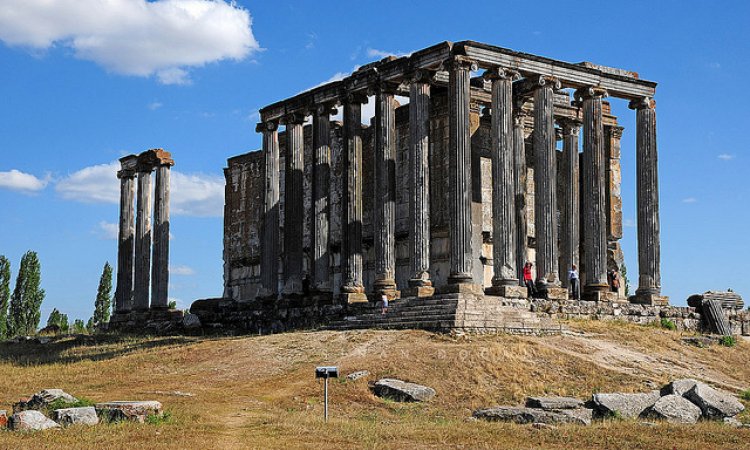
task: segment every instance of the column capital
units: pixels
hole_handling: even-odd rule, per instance
[[[359,103],[360,104],[364,104],[368,103],[368,98],[366,92],[356,91],[350,91],[346,89],[342,91],[341,97],[344,102],[351,104]]]
[[[398,83],[390,81],[383,80],[378,77],[373,80],[367,90],[367,95],[386,94],[390,95],[394,95],[398,94],[402,87],[402,83]]]
[[[318,104],[311,106],[310,111],[311,114],[319,116],[326,116],[335,115],[338,111],[334,102]]]
[[[414,69],[407,75],[409,83],[424,83],[433,84],[435,76],[437,72],[436,71],[423,68]]]
[[[305,121],[305,115],[300,112],[293,112],[286,115],[282,118],[282,123],[285,125],[302,125]]]
[[[600,87],[592,86],[590,87],[585,87],[577,89],[574,94],[574,98],[579,101],[583,99],[589,98],[600,97],[607,97],[608,93],[606,89]]]
[[[535,89],[546,87],[550,87],[554,90],[561,89],[561,82],[555,77],[543,75],[540,75],[536,78],[529,78],[529,81],[532,87]]]
[[[478,70],[478,66],[477,62],[466,56],[462,55],[452,55],[447,59],[446,59],[443,65],[447,70],[466,69],[474,71]]]
[[[572,135],[579,135],[580,130],[582,125],[582,121],[573,118],[565,117],[561,117],[556,119],[557,123],[559,124],[562,129],[563,136]]]
[[[622,135],[624,128],[620,126],[604,126],[604,130],[609,133],[611,138],[617,139],[621,139]]]
[[[277,130],[278,128],[279,122],[274,120],[263,122],[258,122],[256,125],[256,132],[272,132]]]
[[[501,67],[494,67],[485,71],[482,76],[485,80],[492,81],[499,80],[497,79],[504,80],[508,79],[511,81],[516,81],[522,77],[518,71]]]
[[[630,101],[629,106],[630,109],[638,110],[639,109],[655,109],[656,103],[654,99],[650,97],[642,97],[642,98]]]

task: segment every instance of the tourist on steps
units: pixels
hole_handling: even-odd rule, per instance
[[[579,301],[580,296],[579,279],[579,275],[576,264],[573,264],[571,269],[569,270],[568,277],[570,283],[572,298]]]
[[[388,303],[388,298],[386,294],[385,293],[381,293],[381,302],[382,304],[381,315],[385,315],[387,313],[389,304]]]
[[[536,294],[536,290],[535,285],[533,281],[532,270],[532,263],[527,261],[524,266],[523,271],[523,278],[524,284],[527,288],[530,296],[534,296]]]
[[[619,292],[620,284],[620,280],[619,275],[617,270],[611,270],[608,274],[608,279],[610,287],[611,292]]]

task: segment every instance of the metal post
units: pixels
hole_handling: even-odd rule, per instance
[[[325,422],[329,421],[328,420],[328,378],[327,376],[324,380],[324,414]]]

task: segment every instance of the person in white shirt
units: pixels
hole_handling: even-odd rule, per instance
[[[381,314],[384,315],[387,313],[388,307],[389,306],[387,294],[383,293],[382,292],[381,297],[382,307]]]
[[[577,270],[577,267],[574,263],[569,271],[568,276],[572,293],[573,299],[577,300],[580,298],[579,283],[579,274]]]

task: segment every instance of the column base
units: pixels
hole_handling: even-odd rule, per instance
[[[296,278],[293,278],[286,281],[282,293],[285,296],[289,296],[302,295],[304,292],[303,284],[301,280]]]
[[[277,293],[273,291],[270,289],[263,287],[261,287],[258,291],[256,297],[256,298],[261,299],[275,299],[278,297]]]
[[[548,285],[547,290],[546,298],[549,300],[568,300],[569,296],[568,289],[563,287],[555,286]]]
[[[450,284],[437,288],[436,292],[439,294],[465,294],[484,295],[484,286],[479,284],[467,282],[462,282],[460,283]]]
[[[517,284],[511,285],[493,286],[485,289],[485,294],[487,295],[498,296],[506,298],[517,298],[524,299],[528,298],[528,291],[526,287],[518,286]]]
[[[344,293],[340,294],[340,298],[342,303],[351,305],[352,304],[357,304],[368,303],[369,300],[366,294],[362,292],[357,293]]]
[[[373,292],[372,297],[379,301],[382,294],[385,294],[389,300],[400,298],[400,291],[397,290],[395,280],[391,279],[384,279],[380,280],[375,280],[373,284]]]
[[[377,302],[381,300],[381,297],[384,293],[389,301],[401,298],[401,291],[393,289],[382,289],[378,290],[376,289],[373,293],[368,295],[372,302]]]
[[[589,291],[585,291],[582,295],[582,300],[588,301],[601,302],[616,302],[619,297],[617,292],[606,291],[596,290],[591,290]]]
[[[435,288],[431,286],[413,286],[408,288],[401,291],[403,297],[429,297],[433,296],[435,292]]]
[[[631,303],[655,306],[669,306],[669,297],[651,293],[638,293],[637,291],[636,295],[628,297],[628,301]]]

